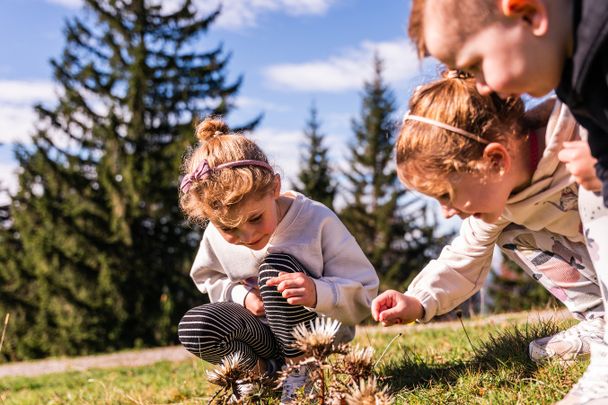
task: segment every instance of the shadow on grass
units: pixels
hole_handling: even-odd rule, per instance
[[[515,325],[490,335],[486,340],[472,343],[470,359],[454,360],[443,362],[426,359],[421,355],[408,350],[404,353],[402,358],[381,367],[380,374],[392,392],[396,392],[404,389],[409,390],[415,388],[429,387],[433,385],[453,385],[463,375],[508,369],[513,371],[521,378],[528,378],[538,369],[537,365],[528,358],[528,345],[531,340],[557,333],[560,329],[554,321],[542,321],[542,322],[520,326]]]

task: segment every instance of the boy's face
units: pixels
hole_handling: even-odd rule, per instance
[[[469,72],[476,76],[478,92],[485,95],[495,92],[504,97],[527,93],[536,97],[545,95],[557,86],[560,80],[564,59],[555,43],[542,34],[544,28],[538,29],[532,25],[535,20],[512,18],[505,18],[480,28],[476,33],[464,36],[459,31],[459,24],[464,23],[458,19],[439,16],[440,10],[434,8],[432,13],[427,11],[425,18],[425,27],[424,34],[426,46],[429,53],[451,67]]]

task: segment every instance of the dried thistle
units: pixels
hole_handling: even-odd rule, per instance
[[[257,404],[262,404],[267,403],[268,399],[274,395],[274,390],[276,381],[266,375],[254,377],[250,376],[246,379],[247,383],[241,383],[239,386],[239,393],[241,397],[241,401],[244,403]]]
[[[293,333],[295,340],[295,346],[308,355],[322,360],[333,352],[332,347],[335,336],[341,324],[339,321],[324,317],[318,317],[313,320],[309,321],[310,331],[305,322],[299,324],[294,328]]]
[[[393,398],[387,393],[386,388],[379,389],[376,378],[372,376],[371,378],[359,380],[359,384],[354,383],[350,387],[350,392],[345,395],[346,404],[351,405],[389,405],[393,403]]]
[[[208,381],[213,384],[218,385],[224,388],[233,388],[237,386],[237,381],[243,378],[247,371],[244,367],[243,360],[243,356],[241,352],[237,352],[223,358],[221,364],[213,370],[207,372]]]
[[[368,347],[360,348],[358,345],[351,348],[343,357],[343,367],[345,372],[353,378],[353,381],[357,381],[361,379],[364,379],[372,375],[374,364],[373,360],[374,350],[372,347]]]

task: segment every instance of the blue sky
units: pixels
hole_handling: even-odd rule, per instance
[[[284,178],[293,179],[298,169],[299,147],[303,141],[302,133],[311,103],[315,101],[334,167],[342,167],[346,154],[346,143],[353,137],[349,122],[359,114],[363,81],[372,78],[372,58],[375,51],[385,60],[385,78],[394,89],[401,112],[405,111],[407,100],[415,86],[430,79],[436,70],[432,61],[419,62],[406,35],[407,19],[410,3],[406,0],[259,0],[224,0],[224,11],[207,35],[201,37],[201,49],[211,49],[221,43],[232,58],[228,66],[229,77],[245,76],[237,102],[239,108],[228,117],[229,124],[240,124],[264,112],[264,120],[253,136],[281,170]],[[16,165],[12,156],[13,143],[17,141],[27,143],[35,118],[32,105],[39,101],[52,105],[56,102],[49,59],[59,57],[64,45],[63,31],[65,19],[82,12],[80,0],[1,0],[0,5],[0,85],[0,170],[0,182],[14,190]],[[213,8],[220,0],[194,0],[201,10]],[[163,6],[170,10],[179,1],[163,0]]]

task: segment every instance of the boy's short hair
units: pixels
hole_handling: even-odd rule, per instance
[[[442,16],[452,16],[452,24],[455,24],[457,19],[462,23],[458,25],[458,29],[455,33],[458,37],[459,41],[463,42],[472,35],[476,33],[482,28],[495,21],[502,15],[498,6],[496,0],[463,0],[459,1],[447,0],[432,0],[435,7],[434,12],[442,11]],[[415,46],[419,59],[429,55],[424,38],[424,21],[427,4],[427,0],[413,0],[412,3],[408,27],[408,35]]]

